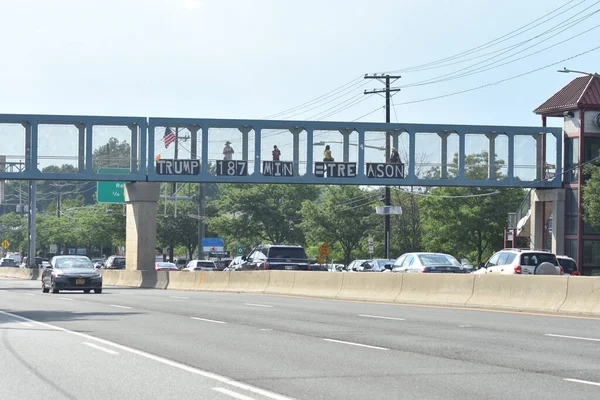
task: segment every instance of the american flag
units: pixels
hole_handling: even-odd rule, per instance
[[[174,143],[176,141],[176,137],[172,130],[168,127],[165,130],[164,136],[163,138],[165,146],[165,148],[168,148],[170,144]]]

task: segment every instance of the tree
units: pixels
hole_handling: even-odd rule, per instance
[[[339,244],[342,250],[345,264],[350,264],[352,253],[366,243],[366,233],[376,225],[378,217],[374,213],[373,202],[357,201],[366,197],[370,199],[368,191],[355,186],[329,186],[325,188],[321,202],[305,201],[302,205],[301,214],[303,218],[301,226],[310,240],[314,243],[326,242],[330,244]]]
[[[166,212],[160,215],[160,211],[164,209],[165,203],[159,204],[159,214],[157,222],[157,241],[163,247],[176,246],[180,245],[186,247],[188,259],[192,259],[198,243],[198,220],[194,217],[197,213],[197,205],[195,202],[178,200],[176,205],[171,201],[166,204]]]
[[[28,232],[27,217],[13,212],[0,216],[0,230],[3,240],[7,240],[10,244],[9,251],[26,251],[27,247],[27,240]]]
[[[447,187],[431,189],[422,201],[422,210],[424,232],[423,241],[424,249],[428,251],[437,251],[449,253],[459,257],[463,257],[480,262],[484,260],[484,256],[491,255],[496,249],[501,247],[503,242],[503,234],[508,213],[516,210],[525,195],[522,189],[510,188],[493,190],[484,188],[468,187]],[[487,151],[479,154],[467,156],[465,162],[465,174],[470,179],[487,179]],[[496,178],[503,178],[498,171],[504,162],[497,159],[496,164]],[[457,165],[457,155],[453,163]]]
[[[94,172],[97,172],[98,168],[130,168],[131,158],[131,147],[125,140],[121,142],[112,136],[107,143],[94,150],[93,155],[93,168]]]
[[[582,192],[583,214],[584,220],[596,229],[600,229],[600,167],[596,165],[590,164],[585,167],[586,182]]]
[[[220,200],[216,201],[219,216],[211,219],[208,224],[210,230],[227,239],[229,244],[228,248],[232,251],[237,242],[250,247],[262,242],[288,244],[305,244],[304,234],[300,226],[302,219],[300,212],[303,201],[316,201],[318,194],[318,187],[310,185],[286,185],[264,184],[262,185],[221,185],[221,195]]]

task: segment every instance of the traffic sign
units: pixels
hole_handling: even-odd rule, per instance
[[[243,244],[237,244],[236,249],[236,255],[238,256],[242,256],[244,255],[245,247]]]
[[[58,248],[57,244],[50,244],[49,248],[49,252],[55,254],[57,253],[58,249]]]
[[[9,245],[10,247],[10,242],[8,240],[4,240],[2,243],[2,247],[6,249],[8,249]]]
[[[328,243],[323,243],[319,248],[319,252],[321,255],[322,256],[326,258],[329,254],[331,251],[331,249]]]
[[[110,203],[123,204],[125,203],[124,194],[124,190],[126,182],[102,181],[97,181],[97,201],[100,203]],[[127,174],[131,171],[126,168],[98,168],[98,174]]]
[[[373,238],[369,238],[368,240],[369,252],[370,253],[372,254],[374,250],[374,242]]]
[[[324,258],[320,256],[320,257],[317,258],[317,263],[320,264],[324,264],[325,260]]]

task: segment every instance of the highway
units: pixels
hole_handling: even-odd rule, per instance
[[[46,397],[54,399],[274,399],[508,399],[600,399],[600,319],[552,316],[518,313],[352,302],[233,293],[171,291],[106,287],[102,295],[77,293],[41,294],[39,281],[0,279],[0,399],[36,399]]]

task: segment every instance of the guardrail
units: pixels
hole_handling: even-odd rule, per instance
[[[422,274],[362,273],[307,272],[283,271],[211,272],[126,271],[114,271],[102,270],[104,285],[111,286],[181,290],[214,291],[270,294],[347,300],[387,302],[401,304],[414,304],[551,313],[600,316],[600,278],[592,277],[554,276]],[[0,268],[0,276],[24,279],[40,279],[41,270],[14,268]]]

